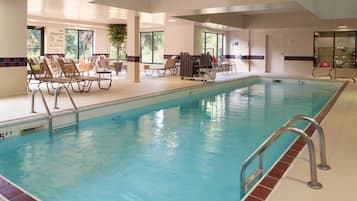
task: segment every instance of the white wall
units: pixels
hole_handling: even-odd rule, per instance
[[[303,29],[301,30],[290,30],[284,31],[285,38],[284,43],[284,56],[302,56],[313,57],[313,30],[307,30]],[[284,61],[284,73],[291,74],[307,75],[311,75],[312,70],[313,66],[313,61]]]
[[[0,24],[2,28],[0,32],[0,42],[1,46],[0,51],[0,57],[26,57],[27,52],[26,47],[26,14],[27,5],[25,1],[19,0],[0,0]]]
[[[266,68],[266,72],[271,73],[280,73],[284,72],[284,36],[285,36],[283,32],[274,30],[275,31],[268,31],[266,32],[267,36],[266,46],[266,60],[267,64]]]
[[[26,46],[26,29],[27,7],[27,1],[19,0],[0,0],[0,26],[3,28],[0,32],[0,42],[1,46],[0,51],[0,58],[26,58],[27,51]],[[26,80],[27,72],[25,66],[11,66],[7,67],[0,67],[0,97],[17,95],[26,94],[27,90],[26,87],[27,83]]]
[[[251,30],[250,33],[250,56],[254,56],[265,57],[262,59],[250,59],[250,72],[257,72],[261,73],[266,71],[266,33],[262,31],[257,31]]]
[[[237,71],[240,72],[266,72],[266,32],[258,30],[252,30],[244,29],[236,31],[231,31],[227,33],[227,42],[226,40],[227,48],[227,54],[229,55],[243,57],[238,59],[231,59],[231,61],[235,62]],[[260,59],[252,58],[255,56],[264,57],[264,59]],[[238,44],[239,45],[233,45]]]
[[[180,20],[177,22],[169,22],[164,26],[162,26],[154,28],[142,28],[141,27],[140,32],[146,32],[163,31],[164,33],[164,54],[169,55],[178,55],[182,52],[187,52],[191,54],[194,54],[195,42],[195,30],[194,23],[188,21]]]
[[[245,30],[229,32],[227,36],[227,44],[231,44],[235,41],[239,41],[239,47],[234,48],[230,45],[227,54],[240,55],[264,56],[264,60],[250,59],[249,64],[247,61],[241,60],[236,61],[238,69],[238,71],[245,71],[246,68],[250,68],[250,72],[263,72],[280,73],[300,75],[310,75],[313,67],[313,61],[292,61],[284,60],[284,56],[300,56],[313,57],[313,29],[295,29],[291,30],[283,29],[254,29],[250,30],[250,38],[249,35],[249,30]],[[244,47],[244,44],[248,44],[245,42],[248,41],[249,47]],[[249,53],[247,54],[247,48]],[[243,70],[239,70],[243,68]]]
[[[231,31],[226,33],[226,54],[228,55],[240,57],[241,56],[248,56],[249,54],[249,30],[245,29],[241,29],[243,30],[235,31]],[[245,59],[241,59],[235,58],[237,59],[230,59],[230,61],[235,63],[236,67],[237,72],[248,72],[249,70],[249,60]]]
[[[179,55],[181,51],[182,52],[187,52],[191,54],[194,54],[195,34],[194,23],[192,22],[186,22],[182,23],[167,23],[165,28],[164,31],[165,41],[164,52],[165,54],[174,55]]]

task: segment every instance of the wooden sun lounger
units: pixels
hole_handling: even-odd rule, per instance
[[[171,75],[176,75],[177,70],[176,66],[177,58],[175,57],[176,58],[171,58],[167,59],[167,60],[163,66],[158,68],[152,68],[149,66],[144,66],[144,69],[145,75],[150,76],[156,71],[157,75],[160,76],[164,76],[166,75],[166,71],[169,70],[171,73]]]
[[[97,76],[85,76],[81,75],[73,60],[69,62],[65,63],[63,59],[60,59],[59,62],[60,66],[65,77],[70,79],[74,79],[81,82],[82,83],[81,88],[82,86],[83,91],[88,92],[90,91],[93,81],[97,82],[99,88],[102,89],[109,90],[111,86],[112,82],[111,73],[109,78],[105,77]],[[109,82],[106,87],[103,87],[102,82]]]
[[[35,73],[36,70],[30,65],[31,71],[33,71],[33,75],[35,79],[35,80],[39,81],[38,86],[39,88],[41,83],[46,83],[47,89],[49,94],[53,95],[54,93],[50,91],[50,87],[53,90],[57,89],[52,85],[57,84],[67,84],[72,86],[72,90],[75,92],[82,92],[83,90],[81,89],[79,81],[77,80],[67,78],[59,77],[55,77],[51,64],[50,60],[46,57],[41,65],[41,68],[40,73]],[[75,89],[72,84],[72,83],[76,83],[78,85],[78,89]]]

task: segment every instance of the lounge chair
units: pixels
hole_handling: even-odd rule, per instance
[[[166,75],[166,71],[169,70],[171,73],[171,75],[176,75],[177,71],[176,63],[177,61],[177,57],[173,57],[168,59],[167,60],[163,66],[161,67],[156,67],[152,68],[149,66],[144,66],[144,69],[145,75],[150,76],[152,76],[154,72],[156,72],[158,76],[164,76]]]
[[[37,83],[32,83],[32,81],[37,81],[36,77],[38,77],[42,75],[44,73],[41,64],[37,58],[28,58],[27,61],[29,65],[30,69],[31,70],[27,73],[29,74],[28,79],[28,90],[31,92],[30,84],[39,84]]]
[[[38,84],[39,87],[41,83],[46,83],[47,85],[47,89],[49,94],[53,95],[54,93],[51,92],[50,87],[51,85],[52,89],[53,90],[55,90],[57,88],[52,85],[57,84],[66,84],[71,85],[72,89],[72,91],[77,92],[83,92],[83,90],[82,88],[79,80],[62,77],[55,76],[55,74],[52,68],[52,65],[50,59],[46,58],[45,58],[42,65],[44,73],[44,74],[39,77],[36,77],[37,80],[40,81],[39,86]],[[73,85],[73,83],[76,83],[77,85],[77,90]]]
[[[100,55],[98,65],[99,63],[99,70],[98,68],[97,72],[106,72],[104,71],[110,72],[110,70],[115,70],[117,77],[119,73],[120,72],[126,67],[122,61],[116,61],[111,63],[110,64],[109,59],[105,58],[107,57],[101,56]]]
[[[110,78],[98,76],[94,77],[95,76],[85,76],[81,75],[76,65],[72,59],[68,62],[66,62],[62,59],[60,59],[59,62],[60,66],[65,77],[70,79],[74,79],[81,82],[81,86],[83,91],[86,92],[90,91],[93,81],[97,82],[99,88],[107,90],[110,89],[112,81],[110,73]],[[102,87],[102,83],[100,82],[105,82],[105,81],[109,82],[106,87]]]
[[[89,73],[90,71],[96,68],[97,57],[93,56],[90,59],[90,63],[86,63],[82,61],[80,63],[79,61],[78,69],[81,74],[85,74],[83,73],[87,72],[89,76]]]

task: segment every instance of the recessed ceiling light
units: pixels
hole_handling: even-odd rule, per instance
[[[178,20],[173,19],[169,19],[168,22],[176,22]]]
[[[338,26],[339,29],[344,29],[348,28],[348,26],[342,25]]]

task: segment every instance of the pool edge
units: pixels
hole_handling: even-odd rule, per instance
[[[282,154],[278,160],[274,164],[248,193],[240,200],[245,201],[262,201],[266,200],[277,185],[281,180],[281,179],[296,158],[300,153],[305,145],[305,142],[302,137],[299,137],[289,146],[286,152]],[[321,123],[335,104],[342,93],[350,82],[346,80],[343,84],[329,100],[315,117],[316,121],[319,123]],[[314,126],[310,124],[303,130],[310,136],[313,135],[315,130],[316,130]]]
[[[33,195],[23,189],[3,176],[1,174],[0,177],[0,199],[4,199],[6,201],[42,201]]]

